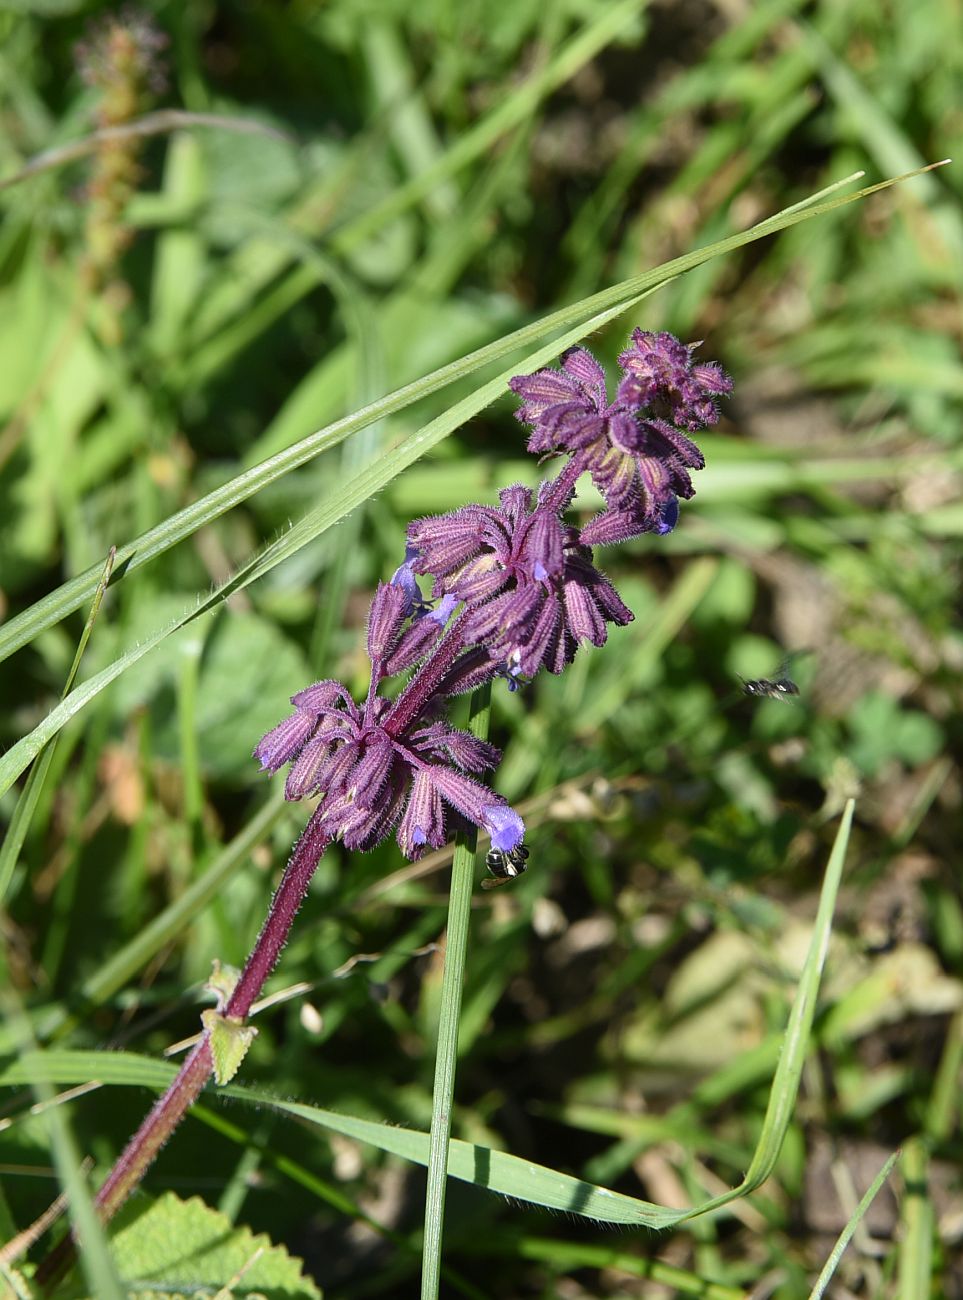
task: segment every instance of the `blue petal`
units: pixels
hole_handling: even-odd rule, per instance
[[[506,805],[489,805],[483,811],[483,824],[490,834],[492,847],[503,852],[508,852],[519,846],[524,838],[525,828],[523,820],[512,808]]]
[[[451,614],[458,603],[458,598],[451,594],[445,594],[438,603],[436,607],[427,613],[427,617],[437,622],[443,626],[446,624]]]
[[[665,535],[673,531],[678,521],[679,515],[679,505],[678,498],[672,494],[662,506],[660,519],[656,526],[655,531],[660,535]]]
[[[390,580],[390,585],[397,586],[404,592],[406,600],[404,611],[405,618],[410,616],[415,608],[422,604],[422,595],[412,568],[412,562],[417,553],[413,548],[407,547],[405,562],[395,572]]]

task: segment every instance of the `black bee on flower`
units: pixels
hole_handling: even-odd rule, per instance
[[[522,843],[508,851],[491,848],[486,855],[486,865],[492,876],[481,881],[482,888],[488,890],[499,887],[518,877],[527,869],[530,850]]]

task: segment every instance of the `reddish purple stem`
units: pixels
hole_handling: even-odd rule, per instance
[[[581,451],[574,454],[564,468],[554,480],[546,481],[539,498],[539,506],[553,512],[560,512],[565,508],[579,478],[586,469],[587,459],[585,452]]]
[[[453,624],[432,654],[417,671],[402,691],[385,716],[383,724],[385,731],[396,737],[422,712],[428,699],[434,693],[465,647],[461,629],[465,616],[464,612]]]
[[[128,1144],[95,1197],[95,1204],[104,1222],[110,1219],[138,1186],[154,1160],[214,1072],[209,1033],[204,1033],[166,1092],[159,1099]],[[255,945],[223,1014],[239,1019],[247,1017],[277,961],[313,875],[329,841],[320,821],[323,802],[312,816],[297,843]],[[389,710],[384,729],[397,734],[419,714],[465,647],[457,620],[431,656],[423,663]],[[43,1286],[55,1282],[73,1262],[77,1245],[72,1232],[42,1261],[36,1277]]]
[[[95,1197],[95,1204],[104,1222],[110,1219],[138,1186],[155,1158],[202,1090],[214,1070],[208,1032],[204,1033],[164,1095],[159,1099],[128,1144]],[[249,958],[224,1012],[228,1016],[245,1019],[276,963],[328,841],[316,809],[298,841],[271,904],[270,910]],[[72,1262],[77,1244],[70,1233],[41,1264],[36,1277],[43,1286],[58,1280]]]

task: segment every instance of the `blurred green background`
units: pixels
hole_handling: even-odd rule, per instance
[[[662,1237],[612,1234],[453,1185],[446,1236],[451,1296],[806,1296],[837,1234],[886,1155],[913,1135],[924,1139],[923,1177],[910,1197],[897,1177],[877,1200],[841,1267],[838,1295],[963,1296],[958,1099],[963,1038],[963,905],[959,878],[961,686],[961,166],[955,164],[699,267],[590,341],[610,364],[633,326],[674,331],[726,366],[736,385],[676,533],[600,556],[637,619],[561,677],[495,696],[493,738],[506,752],[495,784],[528,816],[531,871],[516,887],[478,896],[468,974],[454,1132],[640,1196],[680,1205],[739,1181],[758,1133],[773,1063],[839,809],[855,793],[858,812],[809,1070],[776,1176],[731,1215]],[[7,750],[58,703],[87,609],[29,631],[34,604],[118,547],[334,419],[559,307],[752,224],[861,168],[874,181],[958,152],[963,118],[963,20],[955,0],[612,3],[601,0],[158,4],[137,10],[64,0],[17,0],[0,21],[0,609],[26,629],[0,678],[0,745]],[[283,810],[249,753],[303,683],[332,675],[364,690],[363,620],[373,586],[400,563],[406,521],[536,479],[508,393],[340,523],[144,658],[66,726],[5,892],[5,975],[46,1042],[154,1053],[193,1032],[211,957],[241,965],[306,809]],[[328,853],[270,988],[308,986],[262,1015],[245,1077],[326,1108],[426,1128],[447,884],[444,854],[407,869],[391,843],[365,857]],[[196,1194],[291,1248],[331,1296],[404,1296],[416,1286],[423,1174],[388,1157],[235,1109],[221,1135],[189,1120],[149,1175],[148,1190]],[[477,384],[471,378],[397,412],[285,476],[110,586],[81,673],[87,678],[178,616],[304,515]],[[57,1192],[44,1131],[11,1093],[0,1141],[4,1235],[25,1227]],[[146,1110],[147,1094],[110,1089],[72,1103],[79,1144],[105,1169]],[[792,705],[743,699],[739,677],[775,676],[786,653],[801,696]],[[185,892],[227,852],[231,874],[209,900]],[[189,900],[157,942],[135,946],[151,920],[182,898]],[[122,132],[147,112],[165,112],[143,136]],[[101,130],[81,157],[67,147]]]

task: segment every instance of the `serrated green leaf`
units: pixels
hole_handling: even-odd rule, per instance
[[[209,1034],[209,1039],[214,1065],[215,1079],[218,1085],[224,1086],[236,1075],[258,1031],[255,1027],[225,1016],[213,1009],[209,1008],[202,1012],[201,1019],[205,1029]]]
[[[111,1244],[116,1267],[129,1288],[129,1295],[140,1300],[171,1300],[175,1297],[209,1294],[226,1287],[232,1297],[263,1296],[268,1300],[321,1300],[321,1291],[303,1275],[301,1262],[264,1235],[255,1236],[248,1228],[233,1226],[229,1220],[196,1197],[184,1202],[169,1191],[145,1209],[143,1198],[136,1198],[118,1214],[111,1232]]]

